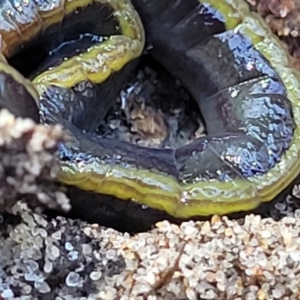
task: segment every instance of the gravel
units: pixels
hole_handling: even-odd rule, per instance
[[[18,202],[11,211],[22,218],[18,225],[7,225],[5,217],[2,218],[2,227],[0,241],[0,294],[3,299],[127,299],[296,299],[300,297],[299,283],[300,279],[300,210],[296,210],[293,216],[285,217],[278,222],[270,218],[263,219],[259,216],[252,215],[246,216],[243,222],[230,220],[226,217],[220,218],[216,216],[209,222],[185,222],[178,226],[165,221],[156,224],[155,228],[149,232],[131,235],[84,222],[57,217],[49,221],[45,217],[30,210],[26,204]]]

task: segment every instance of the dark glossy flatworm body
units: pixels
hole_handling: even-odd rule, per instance
[[[45,63],[29,84],[18,74],[13,77],[29,96],[25,97],[40,100],[40,116],[43,123],[61,123],[70,132],[71,140],[60,147],[61,170],[59,180],[64,183],[81,189],[115,197],[125,201],[133,201],[163,211],[176,218],[187,218],[252,210],[261,203],[270,201],[283,191],[298,175],[300,162],[300,143],[299,139],[300,113],[299,95],[300,89],[299,75],[292,67],[292,60],[259,16],[249,11],[247,4],[241,0],[208,1],[188,0],[132,0],[135,10],[129,0],[75,1],[56,3],[28,1],[30,7],[20,6],[33,18],[18,18],[18,6],[11,9],[15,15],[10,17],[4,1],[1,7],[0,32],[2,39],[2,53],[8,57],[17,52],[21,46],[41,43],[50,49],[54,49],[53,61]],[[197,139],[189,145],[176,149],[151,149],[111,139],[102,139],[90,133],[99,125],[122,85],[124,78],[132,69],[135,61],[142,53],[144,45],[144,32],[142,22],[151,47],[150,54],[182,82],[198,103],[205,120],[208,135]],[[71,42],[60,46],[60,40],[66,38],[76,45],[76,52]],[[67,59],[59,60],[61,53],[71,53]],[[12,68],[6,65],[1,74],[8,74]],[[3,88],[3,99],[7,99],[6,84]],[[73,37],[78,30],[81,35],[79,39]],[[11,107],[2,99],[2,107]]]

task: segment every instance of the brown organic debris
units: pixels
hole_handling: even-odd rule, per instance
[[[30,198],[30,206],[36,208],[45,207],[52,208],[69,209],[69,203],[64,194],[56,189],[52,183],[58,171],[58,164],[53,155],[57,148],[57,142],[61,140],[63,136],[61,126],[48,127],[37,125],[32,121],[27,119],[16,118],[7,111],[3,109],[0,113],[0,212],[7,210],[18,200],[22,198]]]
[[[158,145],[160,143],[167,138],[167,127],[164,121],[164,118],[162,113],[156,110],[149,106],[146,106],[144,102],[140,103],[133,102],[128,105],[127,112],[128,118],[131,123],[131,131],[135,132],[145,139],[150,138],[156,140]]]
[[[22,222],[15,226],[10,225],[7,231],[3,230],[0,236],[0,295],[5,299],[79,299],[96,299],[100,300],[115,299],[133,300],[140,299],[196,299],[276,299],[291,300],[300,298],[300,244],[299,240],[300,222],[295,215],[283,218],[280,222],[253,215],[247,216],[242,225],[225,217],[215,221],[208,232],[204,228],[210,222],[186,222],[178,226],[165,221],[158,224],[153,230],[132,236],[99,226],[60,217],[48,221],[42,216],[33,212],[24,204],[18,203],[13,208],[13,212],[21,215]]]
[[[247,0],[254,10],[258,12],[263,17],[270,27],[274,33],[281,37],[285,37],[289,36],[294,37],[298,37],[300,28],[300,0]]]

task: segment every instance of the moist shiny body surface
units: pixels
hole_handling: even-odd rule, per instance
[[[40,31],[26,28],[32,24],[46,24],[49,32],[62,20],[72,20],[68,34],[72,38],[72,33],[89,15],[89,5],[99,8],[102,14],[113,15],[110,23],[103,23],[99,30],[91,32],[90,25],[85,27],[89,34],[105,37],[90,44],[49,68],[42,68],[30,83],[39,94],[35,99],[39,102],[41,121],[46,124],[61,123],[70,133],[70,141],[61,145],[59,153],[61,168],[59,180],[63,183],[88,191],[112,196],[125,201],[133,201],[163,211],[176,218],[186,218],[251,210],[261,203],[270,201],[284,190],[298,175],[300,146],[299,137],[300,108],[298,98],[300,88],[299,75],[291,66],[291,59],[278,40],[257,15],[249,11],[247,4],[241,0],[235,0],[231,5],[226,1],[201,1],[133,0],[132,4],[125,0],[113,1],[71,1],[59,4],[57,8],[61,14],[56,14],[52,8],[36,9],[43,20],[39,23],[32,8],[34,19],[29,19],[21,42],[9,36],[3,28],[3,53],[8,57],[16,52],[21,45],[30,43]],[[148,52],[169,71],[180,80],[195,99],[204,117],[208,136],[199,138],[188,145],[175,149],[152,149],[112,139],[104,139],[93,133],[114,101],[127,75],[134,67],[135,60],[142,54],[144,43],[144,30],[151,48]],[[79,9],[78,20],[71,15]]]

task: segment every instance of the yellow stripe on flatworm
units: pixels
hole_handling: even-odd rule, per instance
[[[131,4],[128,0],[98,0],[97,2],[104,4],[107,3],[114,9],[114,15],[119,23],[121,34],[108,37],[106,41],[95,46],[90,47],[87,51],[77,56],[75,56],[63,62],[57,67],[46,71],[36,77],[33,81],[41,95],[49,85],[63,86],[69,88],[85,80],[89,80],[94,83],[101,83],[107,79],[112,73],[121,70],[127,63],[140,56],[143,50],[145,41],[143,26],[138,15]],[[75,5],[70,8],[67,4],[68,12],[78,6]],[[89,1],[74,1],[85,5]]]
[[[225,209],[226,213],[242,210],[250,210],[254,208],[259,204],[259,200],[255,200],[255,189],[246,181],[239,185],[234,182],[225,182],[215,181],[215,183],[205,182],[199,182],[198,184],[188,185],[184,187],[180,185],[176,178],[156,173],[143,169],[137,169],[129,167],[125,168],[117,165],[106,165],[94,160],[76,164],[75,162],[61,162],[61,172],[59,176],[60,181],[66,184],[73,185],[84,190],[90,190],[96,193],[111,195],[123,200],[130,200],[157,209],[164,211],[169,214],[179,218],[188,218],[193,216],[208,215],[212,213],[219,214],[223,214]],[[233,197],[237,193],[245,198],[243,202]],[[214,197],[219,201],[213,201]]]
[[[62,166],[61,180],[66,183],[75,185],[81,188],[105,194],[113,195],[124,200],[133,200],[145,205],[165,211],[174,217],[185,218],[215,214],[226,214],[238,211],[246,211],[257,207],[261,201],[270,201],[291,183],[299,173],[300,168],[300,138],[300,110],[299,97],[300,91],[299,74],[292,68],[291,59],[282,46],[277,37],[272,34],[267,26],[258,15],[250,12],[246,3],[240,0],[221,1],[209,0],[203,1],[218,9],[226,18],[226,25],[228,30],[233,29],[245,34],[252,42],[255,48],[259,50],[270,62],[272,66],[278,73],[287,88],[288,97],[292,104],[294,117],[297,127],[294,133],[292,144],[282,157],[280,162],[266,174],[250,178],[246,180],[236,180],[229,182],[221,182],[216,180],[208,181],[200,181],[193,184],[180,184],[175,178],[145,170],[125,168],[118,166],[109,166],[93,162],[86,162],[83,167],[65,163]]]

